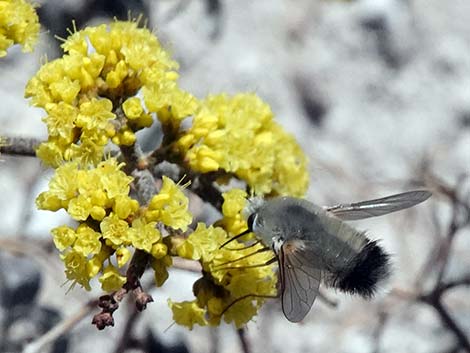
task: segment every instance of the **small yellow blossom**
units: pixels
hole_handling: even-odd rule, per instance
[[[160,192],[151,199],[147,210],[146,217],[149,221],[159,221],[166,225],[175,229],[181,229],[182,231],[186,231],[188,226],[192,221],[192,217],[188,210],[188,204],[189,202],[187,198],[181,190],[179,186],[166,176],[163,176],[163,184]]]
[[[168,252],[168,246],[163,243],[159,242],[154,244],[153,245],[150,252],[152,256],[156,259],[160,259],[164,257]]]
[[[89,280],[93,277],[89,260],[85,256],[74,250],[71,250],[62,255],[62,260],[65,265],[65,272],[67,279],[73,282],[73,284],[77,283],[86,289],[90,290]]]
[[[189,235],[185,242],[178,247],[177,251],[179,256],[195,260],[203,259],[203,261],[211,262],[215,254],[220,245],[226,238],[226,233],[222,228],[210,226],[208,229],[204,223],[199,223],[195,231]]]
[[[102,289],[106,292],[111,292],[120,289],[126,282],[126,277],[121,275],[121,273],[114,266],[110,265],[104,269],[103,274],[99,279],[100,284],[101,282]]]
[[[242,214],[247,202],[247,194],[244,190],[238,189],[234,189],[222,194],[224,201],[222,208],[222,212],[225,217],[219,222],[226,231],[232,234],[239,234],[244,231],[247,227],[246,222]]]
[[[112,206],[113,212],[115,212],[118,216],[118,217],[122,219],[126,219],[130,214],[134,213],[138,210],[139,206],[139,205],[138,201],[130,198],[129,196],[122,194],[123,195],[118,195],[114,198],[114,202]]]
[[[168,304],[173,313],[173,319],[177,324],[185,326],[192,330],[194,325],[197,324],[201,326],[207,325],[207,322],[205,318],[205,310],[199,307],[195,301],[191,301],[179,302],[180,303],[172,302],[169,298]]]
[[[71,215],[70,216],[76,220],[86,220],[88,217],[92,206],[90,200],[85,196],[81,194],[69,201],[67,212]]]
[[[95,231],[85,224],[81,224],[77,229],[76,234],[76,240],[72,248],[77,252],[85,256],[92,254],[98,254],[101,248],[101,244],[100,240],[101,234]]]
[[[103,263],[110,257],[113,252],[113,249],[109,247],[104,244],[102,244],[100,252],[96,255],[91,258],[88,262],[88,269],[90,277],[91,278],[95,277],[101,270],[103,267]]]
[[[120,268],[124,266],[129,260],[131,256],[131,253],[128,248],[124,247],[121,247],[117,249],[115,253],[117,261],[118,267]]]
[[[40,194],[36,201],[38,208],[52,210],[54,211],[60,208],[64,208],[75,219],[79,221],[84,221],[91,217],[96,220],[100,221],[106,216],[106,209],[112,208],[120,218],[125,219],[132,213],[136,212],[139,206],[137,201],[132,199],[128,196],[130,189],[129,184],[132,182],[133,178],[125,174],[121,169],[123,165],[118,163],[115,159],[111,158],[100,163],[97,168],[81,169],[80,165],[76,162],[71,162],[65,163],[56,169],[56,173],[49,182],[49,190]]]
[[[128,235],[129,227],[128,223],[119,218],[116,214],[111,213],[109,216],[105,217],[101,223],[100,222],[100,227],[103,238],[109,240],[113,246],[119,246],[123,244],[126,245],[130,243]]]
[[[167,279],[169,275],[168,273],[168,269],[172,264],[172,260],[171,256],[167,255],[165,255],[165,256],[159,259],[154,258],[151,262],[151,266],[154,271],[155,284],[159,287],[162,286]]]
[[[77,164],[73,163],[67,163],[58,168],[54,176],[49,183],[49,190],[40,194],[36,201],[38,209],[50,209],[50,207],[55,208],[56,204],[56,199],[60,201],[62,207],[67,207],[70,200],[76,196],[78,188],[77,171]]]
[[[140,99],[136,97],[131,97],[124,102],[122,106],[123,110],[126,115],[126,117],[132,120],[137,118],[140,117],[143,112],[143,108],[141,104]]]
[[[75,230],[67,226],[61,226],[51,230],[52,236],[53,234],[53,239],[54,243],[58,250],[62,251],[71,246],[72,246],[76,238],[76,234]]]
[[[156,222],[145,223],[142,219],[138,218],[132,222],[132,226],[128,232],[128,237],[135,248],[143,250],[149,253],[151,251],[153,244],[160,240],[161,238],[160,232],[156,228]]]
[[[37,42],[40,26],[38,16],[32,4],[24,0],[0,0],[0,57],[4,57],[7,53],[6,49],[14,44],[21,44],[24,52],[29,52],[33,50],[33,45]]]

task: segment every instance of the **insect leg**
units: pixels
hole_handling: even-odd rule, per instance
[[[241,248],[225,248],[226,250],[235,251],[239,250],[243,250],[253,247],[261,242],[261,240],[257,240],[251,244]]]
[[[235,304],[240,301],[251,297],[254,298],[258,298],[275,299],[279,298],[279,295],[266,295],[252,294],[248,294],[246,295],[245,295],[236,299],[225,308],[220,315],[221,316],[222,316]]]
[[[264,252],[269,250],[270,249],[265,247],[257,250],[251,253],[241,257],[215,266],[215,268],[236,262],[240,261],[247,258],[259,253]]]
[[[225,270],[236,269],[241,269],[254,268],[266,266],[271,264],[277,261],[277,257],[274,257],[269,260],[263,263],[254,265],[238,266],[232,266],[213,270],[216,271]],[[265,251],[269,250],[269,248],[268,248],[262,248],[264,249],[259,249]],[[236,261],[240,260],[241,259],[237,259]],[[254,254],[253,252],[252,256]]]

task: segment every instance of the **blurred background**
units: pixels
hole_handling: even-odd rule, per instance
[[[45,189],[50,173],[35,159],[1,155],[0,176],[0,352],[212,352],[377,352],[470,352],[470,20],[470,2],[466,0],[358,0],[354,1],[312,0],[161,0],[124,1],[86,0],[40,2],[39,14],[43,26],[38,47],[32,55],[23,54],[15,47],[0,62],[0,136],[46,137],[40,110],[29,107],[23,96],[25,83],[35,73],[46,55],[50,61],[61,54],[54,34],[64,38],[73,18],[78,28],[116,18],[123,19],[142,13],[167,49],[180,64],[181,86],[201,99],[211,92],[255,92],[272,107],[277,120],[296,137],[310,158],[311,185],[307,198],[318,204],[325,205],[369,199],[416,188],[430,188],[434,194],[430,201],[401,213],[354,223],[355,228],[367,230],[371,238],[378,238],[393,256],[394,274],[374,299],[368,302],[330,290],[324,293],[337,304],[336,308],[319,300],[302,324],[291,324],[283,316],[278,301],[270,301],[244,330],[238,331],[231,326],[188,329],[173,326],[166,300],[192,299],[191,285],[199,275],[176,269],[162,288],[149,290],[156,301],[138,316],[124,303],[115,317],[116,326],[99,332],[89,323],[97,310],[87,304],[101,294],[100,290],[86,292],[78,287],[68,292],[62,265],[52,245],[49,229],[69,221],[65,214],[34,211],[34,197]]]

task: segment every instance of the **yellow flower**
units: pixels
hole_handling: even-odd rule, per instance
[[[121,247],[117,249],[115,253],[117,261],[118,267],[120,268],[124,266],[129,260],[131,256],[131,252],[125,247]]]
[[[128,196],[130,190],[129,186],[133,179],[133,178],[127,175],[121,170],[120,170],[123,166],[123,164],[118,164],[115,158],[111,158],[107,160],[100,163],[97,168],[101,177],[101,181],[103,188],[106,193],[108,198],[111,199],[117,198],[119,196]]]
[[[24,0],[2,0],[0,3],[0,58],[7,54],[7,48],[14,44],[21,44],[24,52],[29,52],[33,50],[33,45],[37,42],[40,26],[38,16],[32,4]]]
[[[71,246],[72,246],[75,241],[76,237],[76,235],[75,230],[67,226],[61,226],[51,230],[51,232],[53,236],[53,240],[55,245],[58,250],[62,251]]]
[[[160,192],[151,199],[146,214],[147,221],[159,221],[166,225],[175,229],[181,229],[182,231],[186,231],[188,226],[192,221],[192,217],[188,210],[189,201],[177,184],[167,177],[163,175],[163,184]]]
[[[60,201],[61,207],[68,207],[69,200],[76,196],[78,187],[77,172],[77,164],[73,163],[67,163],[56,169],[55,174],[49,183],[49,190],[40,194],[36,201],[37,207],[40,209],[49,209],[55,211],[58,204]]]
[[[103,159],[105,146],[111,141],[115,144],[129,146],[136,142],[135,132],[152,124],[153,120],[150,113],[156,113],[162,122],[169,119],[176,124],[184,118],[194,113],[199,107],[197,100],[192,95],[180,89],[176,82],[178,76],[175,71],[178,66],[162,48],[154,34],[145,28],[138,28],[138,23],[115,21],[108,26],[88,27],[80,31],[76,31],[61,45],[65,52],[63,57],[45,64],[28,83],[24,95],[31,98],[33,105],[44,108],[48,114],[43,120],[48,125],[49,140],[38,147],[37,154],[46,163],[56,167],[63,161],[77,160],[83,165],[96,165]],[[144,106],[136,95],[139,91],[143,94]],[[127,98],[121,106],[117,104],[123,97]],[[116,116],[115,112],[122,112],[126,115]]]
[[[139,207],[138,201],[132,199],[128,196],[130,189],[129,185],[133,179],[120,170],[123,165],[118,163],[115,159],[111,158],[100,163],[97,168],[89,168],[81,169],[80,165],[76,162],[71,162],[65,163],[57,169],[55,174],[49,183],[49,190],[40,194],[36,201],[38,208],[55,211],[61,208],[65,208],[70,215],[75,219],[81,221],[86,221],[90,215],[94,220],[102,221],[106,214],[106,209],[112,209],[121,219],[125,219],[132,213],[136,212]]]
[[[128,223],[119,218],[116,214],[111,213],[109,216],[105,217],[101,223],[100,222],[100,227],[103,238],[109,240],[112,246],[119,246],[122,244],[126,245],[130,243],[128,235],[129,227]]]
[[[100,284],[101,282],[102,289],[106,292],[111,292],[120,289],[126,282],[126,277],[121,275],[119,271],[113,266],[109,265],[104,269],[103,274],[99,279]]]
[[[161,258],[157,259],[158,258],[153,258],[151,262],[151,266],[154,271],[154,276],[155,282],[158,287],[162,286],[169,276],[167,268],[171,266],[172,264],[172,260],[171,256],[167,255],[166,255]]]
[[[150,252],[152,256],[156,259],[160,259],[164,257],[168,252],[168,247],[163,243],[159,242],[154,244],[153,245]]]
[[[83,195],[79,195],[75,198],[74,198],[69,202],[67,212],[76,220],[86,220],[88,217],[92,206],[88,198]]]
[[[91,289],[89,282],[93,275],[92,272],[92,267],[88,260],[85,256],[74,250],[70,250],[63,255],[61,257],[65,265],[65,272],[67,279],[73,282],[72,287],[76,282],[87,290]]]
[[[73,246],[73,249],[84,256],[87,256],[91,254],[98,254],[101,248],[101,244],[100,240],[101,234],[96,232],[85,224],[81,224],[77,229],[76,234],[76,240]]]
[[[131,214],[137,211],[139,207],[139,205],[138,201],[130,198],[129,196],[125,195],[116,195],[118,196],[114,197],[114,202],[112,206],[113,211],[117,214],[119,218],[124,219],[126,219]]]
[[[208,229],[205,224],[199,223],[196,229],[177,249],[178,255],[185,258],[196,260],[201,260],[208,262],[212,261],[213,257],[220,245],[226,238],[226,233],[222,228],[210,226]]]
[[[132,227],[128,231],[128,237],[132,244],[136,249],[140,249],[150,253],[151,250],[154,243],[158,242],[161,238],[160,232],[156,228],[156,222],[145,223],[143,219],[137,218],[132,223]]]
[[[84,134],[88,130],[92,130],[102,131],[106,129],[108,125],[109,120],[116,118],[113,112],[112,114],[112,102],[108,99],[102,99],[98,100],[94,98],[94,99],[85,102],[80,105],[78,114],[75,120],[75,126],[84,130]]]
[[[205,173],[221,169],[229,173],[233,173],[238,177],[245,180],[255,194],[289,194],[295,196],[302,196],[306,191],[308,184],[308,177],[306,169],[306,158],[292,136],[288,134],[272,120],[273,115],[268,105],[254,94],[238,94],[232,97],[223,94],[210,96],[200,103],[201,108],[196,112],[191,127],[181,135],[175,145],[175,150],[183,155],[191,168],[200,172]]]
[[[49,189],[39,195],[36,201],[38,208],[56,211],[63,207],[79,224],[76,230],[66,226],[55,228],[52,232],[54,243],[61,253],[67,279],[90,289],[90,279],[98,277],[103,289],[108,292],[121,288],[127,282],[123,273],[133,253],[147,252],[157,286],[162,286],[168,277],[174,253],[181,257],[198,261],[202,267],[202,277],[193,284],[194,300],[180,303],[169,301],[176,322],[191,328],[195,325],[217,325],[224,321],[240,327],[253,318],[266,299],[275,294],[277,277],[272,266],[266,265],[274,260],[274,254],[260,243],[253,241],[254,234],[248,234],[241,239],[221,248],[230,238],[245,231],[248,225],[242,214],[249,194],[303,196],[308,184],[306,158],[295,140],[274,122],[271,108],[254,94],[214,95],[200,101],[178,86],[177,65],[163,49],[154,34],[145,28],[138,28],[138,23],[116,21],[111,24],[76,30],[62,44],[65,55],[44,65],[28,83],[25,94],[35,106],[44,109],[46,115],[43,119],[48,131],[48,139],[37,148],[37,156],[57,170],[49,183]],[[151,157],[157,156],[176,164],[200,181],[227,184],[233,179],[244,181],[246,190],[233,189],[223,194],[222,219],[212,225],[199,223],[195,231],[187,232],[193,217],[188,209],[189,201],[184,192],[184,186],[163,175],[161,188],[145,206],[130,196],[143,194],[139,183],[132,184],[134,163],[140,169],[154,167],[151,160],[133,160],[126,167],[115,158],[108,158],[106,147],[118,152],[119,159],[127,161],[136,157],[128,151],[137,150],[136,132],[152,124],[154,117],[158,118],[165,135],[161,146]],[[1,47],[1,17],[0,13],[0,51]]]
[[[124,102],[122,106],[123,110],[127,117],[128,118],[132,120],[137,118],[140,117],[143,112],[143,108],[141,104],[140,99],[136,97],[131,97]]]
[[[258,244],[249,247],[235,241],[223,248],[219,247],[230,238],[224,228],[216,227],[207,227],[203,224],[198,224],[197,229],[184,240],[177,248],[177,253],[181,257],[200,261],[204,271],[203,277],[194,283],[193,289],[198,307],[205,310],[208,325],[218,325],[223,316],[223,320],[228,323],[233,322],[237,327],[241,327],[253,317],[266,299],[261,296],[275,296],[277,277],[272,266],[264,265],[276,256],[270,251],[264,250],[264,245]],[[246,193],[241,190],[234,189],[222,195],[225,201],[222,207],[224,217],[218,224],[246,230],[246,223],[241,216],[246,200]],[[191,315],[191,308],[186,305],[179,308],[179,310],[188,310],[187,314]],[[180,320],[184,324],[186,320]]]
[[[187,301],[178,303],[172,302],[169,298],[168,304],[173,313],[173,319],[177,324],[185,326],[192,330],[193,326],[196,324],[203,326],[207,325],[207,322],[205,318],[205,310],[199,307],[195,301]]]
[[[222,208],[222,211],[224,218],[219,222],[224,229],[228,232],[235,235],[239,234],[246,230],[247,226],[246,222],[242,214],[247,202],[247,194],[244,190],[238,189],[234,189],[222,194],[224,201]]]

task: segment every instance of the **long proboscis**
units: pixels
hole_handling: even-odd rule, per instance
[[[252,232],[250,229],[248,229],[243,232],[231,238],[222,244],[219,248],[220,249],[221,249],[233,241],[242,237],[243,236]]]

